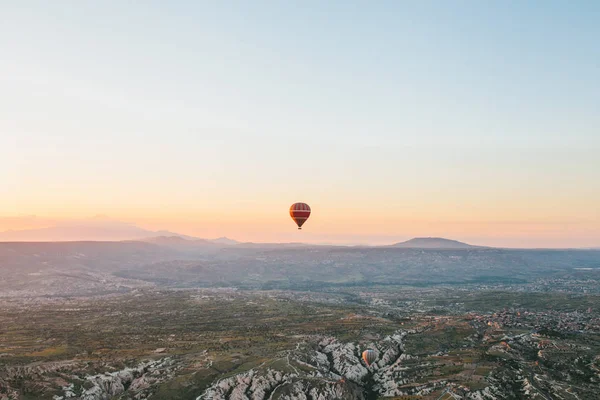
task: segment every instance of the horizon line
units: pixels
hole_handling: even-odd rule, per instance
[[[77,240],[8,240],[6,241],[0,240],[0,245],[9,244],[48,244],[71,243],[144,243],[158,246],[165,245],[150,242],[149,239],[162,238],[171,238],[176,237],[186,241],[192,242],[196,240],[205,241],[224,248],[232,248],[245,245],[291,245],[309,247],[331,247],[354,248],[360,247],[371,248],[385,248],[408,249],[433,250],[489,250],[493,249],[508,250],[567,250],[596,251],[600,250],[600,246],[582,247],[522,247],[492,246],[474,245],[456,240],[439,237],[415,237],[406,241],[389,244],[343,244],[321,243],[299,242],[262,242],[258,241],[250,242],[239,242],[232,244],[225,244],[214,242],[215,240],[223,238],[234,240],[227,237],[222,237],[214,239],[207,239],[201,238],[191,239],[187,239],[179,235],[167,236],[163,235],[151,236],[146,238],[134,239],[106,240],[89,240],[85,239]],[[464,245],[467,247],[432,247],[414,246],[396,247],[415,239],[439,239],[456,242]]]

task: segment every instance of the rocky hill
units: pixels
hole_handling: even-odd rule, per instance
[[[402,248],[410,248],[433,249],[470,249],[478,247],[454,240],[442,238],[426,237],[428,238],[414,238],[404,242],[394,244],[393,247]]]

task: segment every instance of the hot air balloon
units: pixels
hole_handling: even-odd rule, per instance
[[[365,362],[367,366],[370,366],[377,358],[377,354],[374,350],[368,349],[362,353],[362,358]]]
[[[289,212],[291,217],[295,222],[298,226],[299,231],[302,226],[307,220],[311,213],[311,209],[307,204],[303,203],[294,203],[290,208]]]

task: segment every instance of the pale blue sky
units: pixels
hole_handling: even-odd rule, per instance
[[[160,214],[162,224],[175,223],[187,215],[197,215],[198,226],[218,226],[218,216],[233,208],[248,218],[264,218],[270,207],[285,207],[296,200],[307,201],[334,218],[318,227],[332,236],[349,229],[339,208],[376,223],[384,234],[410,236],[414,230],[397,228],[404,221],[487,222],[554,223],[557,236],[575,236],[564,224],[587,224],[575,234],[580,243],[600,240],[600,1],[481,1],[275,2],[190,1],[152,2],[97,1],[21,1],[0,3],[0,145],[1,215],[33,214],[69,217],[100,213],[142,220]],[[273,218],[266,233],[239,233],[259,239],[286,229],[289,222]],[[206,215],[212,215],[217,222],[204,224]],[[393,216],[388,227],[382,213]],[[188,232],[206,232],[192,226]]]

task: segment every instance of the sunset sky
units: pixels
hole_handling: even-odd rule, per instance
[[[423,1],[346,1],[156,1],[138,2],[108,1],[3,1],[0,12],[0,230],[42,227],[102,214],[149,229],[164,229],[202,237],[226,236],[245,241],[288,241],[383,244],[420,236],[442,236],[478,244],[517,247],[600,247],[600,1]],[[295,229],[287,210],[296,200],[309,203],[314,212],[301,233]]]

